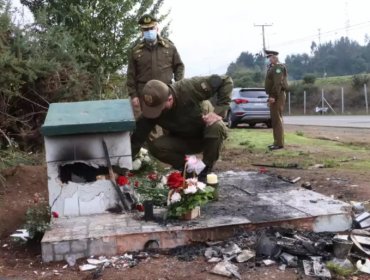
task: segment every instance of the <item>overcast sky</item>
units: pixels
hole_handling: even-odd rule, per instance
[[[363,45],[366,32],[370,37],[370,0],[312,0],[308,1],[288,0],[275,1],[269,0],[165,0],[164,10],[170,9],[171,31],[170,38],[176,45],[186,67],[186,76],[203,75],[213,73],[225,73],[228,65],[237,58],[242,51],[256,53],[262,50],[262,34],[261,27],[254,27],[255,24],[269,24],[273,26],[265,28],[266,44],[268,49],[280,51],[280,58],[283,62],[286,55],[305,52],[309,54],[312,41],[319,42],[319,32],[321,36],[321,43],[347,36]],[[19,0],[13,0],[14,5],[19,6]]]

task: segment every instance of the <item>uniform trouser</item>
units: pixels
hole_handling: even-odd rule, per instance
[[[208,167],[212,168],[214,164],[218,159],[223,146],[223,142],[226,138],[227,134],[226,128],[223,122],[219,121],[210,126],[209,126],[204,129],[203,138],[198,138],[186,139],[182,137],[178,137],[171,135],[164,135],[148,143],[150,153],[156,158],[161,161],[171,165],[176,169],[181,169],[184,167],[185,159],[185,155],[189,155],[203,152],[203,161]]]
[[[273,132],[274,143],[273,144],[277,146],[284,146],[284,135],[283,118],[283,114],[285,103],[286,97],[285,92],[282,92],[275,101],[274,103],[270,105],[270,111],[272,124]]]
[[[149,141],[153,141],[152,140],[157,138],[164,134],[164,132],[161,127],[157,126],[155,126],[151,132],[149,136]],[[135,119],[136,121],[142,113],[141,106],[140,104],[140,106],[136,107],[133,107],[133,111]],[[141,105],[142,103],[143,101],[141,97],[139,97],[140,103]]]

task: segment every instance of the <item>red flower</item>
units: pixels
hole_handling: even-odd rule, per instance
[[[56,212],[54,211],[53,210],[52,215],[54,218],[58,218],[59,216],[60,215]]]
[[[141,212],[144,212],[144,206],[141,204],[137,204],[136,207],[137,210]]]
[[[182,187],[185,180],[181,174],[180,172],[174,172],[169,175],[167,180],[167,184],[171,189],[175,189],[180,188]]]
[[[148,173],[147,178],[152,181],[156,181],[158,178],[158,177],[157,173],[153,173],[155,172],[149,174]]]
[[[137,181],[135,181],[134,185],[135,187],[139,187],[139,182]]]
[[[262,166],[259,170],[260,171],[258,172],[262,174],[267,173],[267,169],[263,167]]]
[[[127,175],[129,177],[134,177],[134,173],[130,172],[128,172]]]
[[[120,186],[128,185],[130,183],[127,177],[123,176],[119,176],[117,179],[117,184]]]

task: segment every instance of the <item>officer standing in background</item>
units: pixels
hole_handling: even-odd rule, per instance
[[[170,165],[177,170],[183,170],[185,162],[185,155],[203,153],[203,161],[207,167],[199,174],[198,179],[204,182],[207,174],[211,171],[218,158],[225,138],[227,134],[222,114],[229,108],[233,83],[231,78],[227,76],[212,75],[207,77],[198,77],[182,80],[169,85],[157,80],[150,80],[143,89],[143,95],[142,114],[136,123],[136,129],[131,137],[132,155],[136,155],[147,138],[151,130],[156,124],[169,132],[148,143],[149,152],[157,159]],[[215,107],[208,101],[215,95]]]
[[[274,143],[267,147],[271,150],[275,150],[284,148],[284,136],[283,117],[283,113],[286,99],[286,95],[285,91],[288,89],[287,76],[287,70],[284,64],[279,63],[278,57],[278,52],[274,51],[265,50],[266,56],[269,60],[265,82],[265,90],[269,97],[268,100],[269,105],[272,124],[273,132]]]
[[[152,15],[145,15],[140,18],[139,23],[143,36],[143,40],[132,48],[129,58],[127,74],[127,89],[133,106],[135,118],[138,118],[141,113],[142,95],[142,91],[145,84],[150,80],[154,79],[159,80],[167,84],[171,84],[173,79],[176,81],[183,79],[184,75],[184,65],[174,44],[169,40],[160,36],[158,33],[158,22]]]

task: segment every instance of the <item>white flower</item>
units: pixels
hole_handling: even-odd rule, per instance
[[[165,185],[167,184],[167,176],[162,176],[161,178],[161,182],[164,186]]]
[[[142,160],[142,161],[146,163],[150,163],[151,161],[150,157],[147,155],[145,155]]]
[[[132,170],[139,170],[142,164],[141,160],[139,158],[135,159],[132,163]]]
[[[156,186],[157,189],[164,189],[164,184],[162,183],[158,183]]]
[[[140,154],[140,156],[144,156],[148,155],[148,150],[144,148],[141,148],[139,152]]]
[[[207,185],[202,182],[197,182],[197,188],[201,190],[202,192],[205,188],[206,186]]]
[[[171,204],[174,203],[179,202],[181,200],[181,196],[178,192],[174,192],[171,197],[170,200]]]
[[[197,189],[195,185],[189,185],[185,190],[184,188],[184,193],[187,194],[192,194],[197,192]]]

